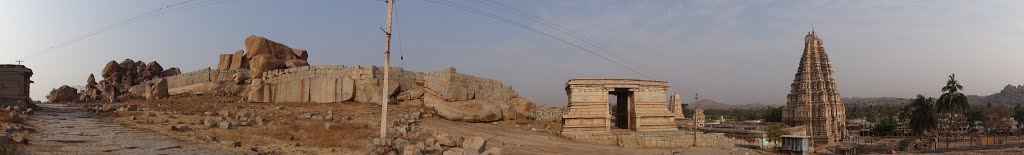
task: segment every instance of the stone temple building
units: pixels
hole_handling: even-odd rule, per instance
[[[32,102],[29,93],[29,85],[34,82],[29,79],[33,74],[32,70],[22,65],[4,64],[0,64],[0,105],[15,105],[24,106],[31,102]]]
[[[784,123],[789,126],[805,126],[808,136],[812,137],[814,145],[820,145],[842,141],[846,136],[846,128],[845,109],[836,85],[834,74],[827,55],[822,45],[822,41],[814,31],[810,31],[805,38],[805,46],[794,81],[791,85],[791,91],[787,97],[787,102],[784,108],[782,117]]]

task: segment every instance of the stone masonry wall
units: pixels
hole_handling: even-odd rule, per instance
[[[258,93],[250,93],[250,102],[273,102],[277,103],[292,102],[309,102],[324,103],[350,101],[376,103],[380,102],[381,85],[383,75],[382,68],[370,65],[364,65],[349,67],[338,65],[322,65],[291,68],[265,72],[256,85],[250,88],[251,90],[260,89]],[[446,100],[451,101],[461,101],[479,99],[499,101],[506,101],[519,95],[509,86],[497,80],[483,78],[457,73],[454,68],[447,68],[440,71],[430,72],[417,72],[407,71],[399,67],[391,67],[390,76],[391,97],[401,92],[422,88],[430,89]]]
[[[227,70],[222,71],[220,70],[213,70],[210,68],[205,68],[200,70],[167,77],[163,77],[167,80],[168,88],[182,87],[196,84],[225,81],[234,81],[233,76],[237,74],[248,78],[250,73],[247,69]],[[147,84],[151,84],[154,80],[148,80],[140,84],[133,86],[129,90],[128,94],[138,96],[145,93]]]

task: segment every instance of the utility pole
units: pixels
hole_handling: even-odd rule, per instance
[[[698,131],[697,133],[698,122],[696,112],[698,105],[697,105],[699,93],[695,93],[695,98],[694,96],[695,102],[693,103],[694,105],[694,113],[692,117],[693,119],[693,136],[694,134],[693,142],[693,146],[696,147],[697,145],[697,139]]]
[[[17,65],[22,65],[20,64],[24,61],[20,60],[15,61],[19,64]]]
[[[380,138],[382,139],[386,138],[387,134],[387,121],[389,93],[389,84],[390,52],[390,48],[392,24],[392,19],[394,0],[387,0],[388,13],[387,15],[386,26],[385,35],[386,33],[385,56],[385,60],[383,70],[383,81],[382,94],[381,111],[380,134]]]

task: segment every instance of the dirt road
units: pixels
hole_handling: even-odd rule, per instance
[[[35,154],[240,154],[232,152],[219,150],[215,148],[209,148],[179,140],[151,131],[126,127],[114,122],[105,120],[92,112],[79,108],[53,104],[39,104],[41,108],[30,121],[37,132],[29,136],[30,143],[24,151]]]

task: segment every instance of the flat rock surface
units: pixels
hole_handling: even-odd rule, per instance
[[[92,112],[79,108],[53,104],[38,104],[41,108],[29,123],[34,125],[36,132],[29,137],[30,143],[26,148],[27,152],[34,154],[237,154],[237,153],[210,148],[175,139],[152,131],[126,127],[114,122],[104,120]]]

